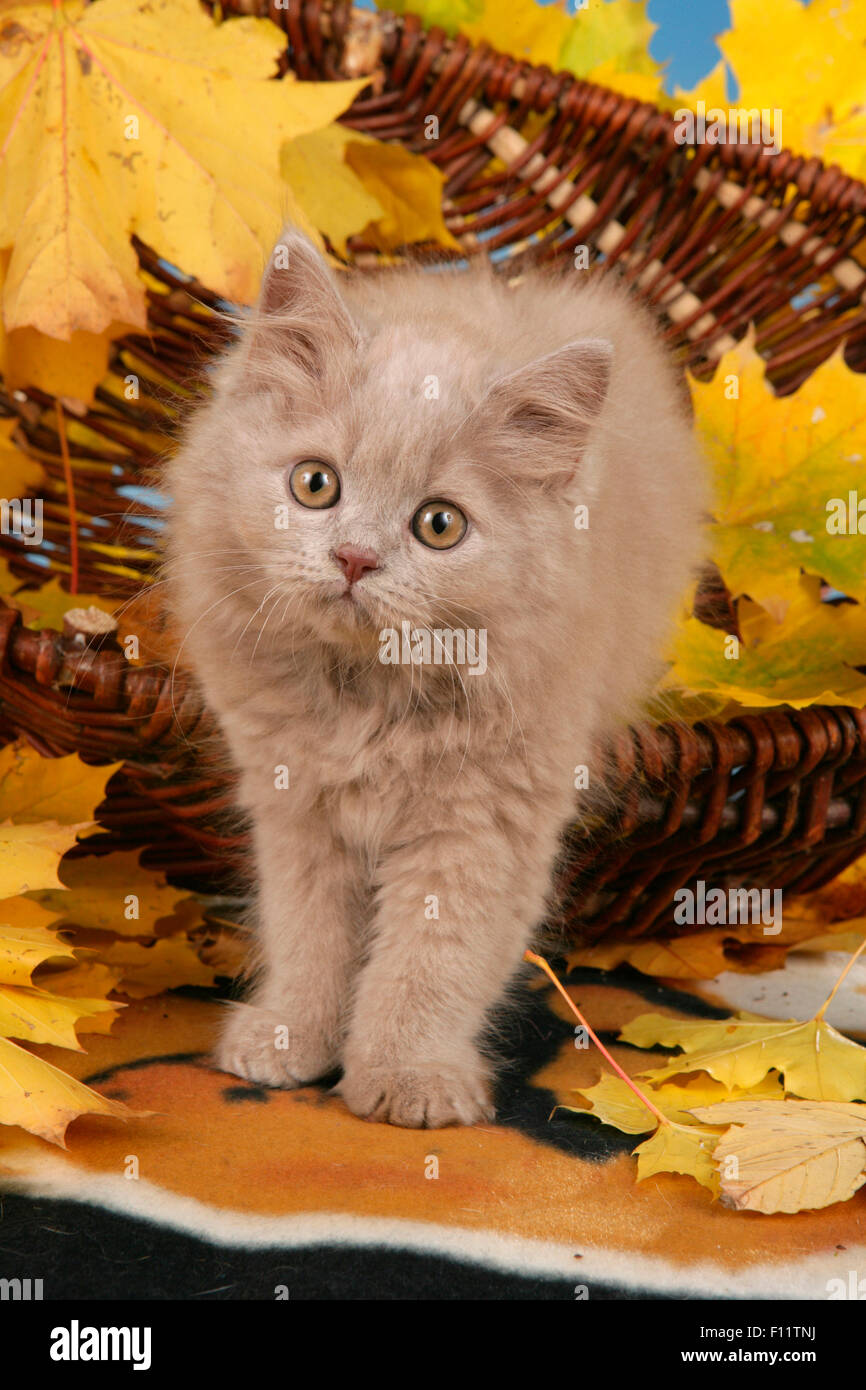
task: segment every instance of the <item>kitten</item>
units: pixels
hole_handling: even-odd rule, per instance
[[[167,574],[182,649],[223,729],[253,830],[257,888],[258,969],[249,1002],[232,1006],[215,1057],[220,1068],[266,1085],[296,1087],[343,1067],[339,1092],[354,1114],[407,1127],[491,1119],[492,1060],[478,1047],[490,1010],[504,997],[546,909],[562,830],[575,815],[575,766],[590,763],[592,745],[630,715],[652,682],[669,622],[699,557],[703,480],[678,381],[644,312],[610,281],[531,273],[510,288],[488,269],[334,276],[307,239],[288,231],[270,259],[256,310],[216,374],[213,395],[194,418],[166,479],[173,502]]]

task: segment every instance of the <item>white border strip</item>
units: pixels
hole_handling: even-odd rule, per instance
[[[849,1246],[842,1257],[830,1253],[810,1255],[794,1263],[766,1263],[729,1271],[707,1262],[687,1266],[638,1252],[583,1248],[578,1261],[575,1246],[504,1235],[500,1232],[385,1218],[371,1218],[335,1212],[272,1216],[221,1209],[144,1181],[71,1169],[68,1163],[49,1155],[27,1158],[28,1172],[13,1175],[7,1166],[3,1188],[29,1196],[77,1201],[174,1229],[212,1244],[261,1250],[296,1248],[327,1243],[346,1247],[381,1248],[437,1255],[477,1264],[518,1277],[573,1279],[575,1287],[587,1285],[591,1301],[593,1283],[613,1285],[637,1292],[728,1299],[826,1299],[828,1280],[846,1278],[849,1268],[866,1274],[866,1245]]]

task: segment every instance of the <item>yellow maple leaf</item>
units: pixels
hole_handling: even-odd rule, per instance
[[[106,995],[115,989],[122,976],[120,968],[113,968],[93,959],[76,959],[75,963],[50,961],[38,967],[34,975],[34,984],[55,994],[75,999],[105,999]],[[101,1015],[93,1015],[78,1025],[79,1031],[96,1032],[110,1032],[114,1020]]]
[[[417,242],[434,241],[460,251],[460,244],[448,230],[443,219],[442,204],[444,177],[440,170],[428,160],[398,146],[355,135],[345,145],[344,160],[384,212],[363,228],[365,236],[384,252]]]
[[[78,754],[55,758],[44,758],[27,744],[21,742],[8,745],[0,751],[0,818],[14,820],[19,826],[43,820],[55,820],[65,824],[78,823],[93,819],[96,808],[104,798],[106,782],[123,764],[116,763],[94,767],[83,762]]]
[[[104,1115],[125,1120],[136,1114],[119,1102],[107,1098],[64,1073],[48,1062],[7,1039],[0,1038],[0,1124],[17,1125],[65,1149],[65,1130],[74,1118],[84,1114]]]
[[[159,994],[166,990],[190,985],[205,987],[214,986],[216,971],[202,962],[192,944],[183,935],[159,939],[143,944],[135,941],[119,940],[107,942],[97,950],[97,959],[111,968],[123,972],[116,990],[136,1000]]]
[[[17,445],[13,442],[13,436],[20,425],[16,417],[0,420],[0,495],[6,499],[21,498],[33,493],[44,480],[44,472],[38,461],[31,458]],[[11,383],[7,381],[7,387],[11,387]]]
[[[438,168],[422,156],[335,124],[287,142],[281,153],[281,171],[309,221],[327,236],[337,252],[345,257],[347,237],[358,232],[385,252],[416,242],[434,242],[459,250],[459,244],[446,227],[442,214],[443,176]]]
[[[787,1099],[774,1102],[752,1099],[698,1106],[690,1112],[700,1121],[713,1126],[729,1124],[715,1146],[715,1166],[719,1169],[721,1202],[738,1210],[755,1210],[767,1214],[820,1208],[848,1199],[866,1183],[866,1106]]]
[[[700,100],[704,103],[706,110],[715,109],[726,109],[728,105],[727,92],[727,69],[724,60],[720,60],[714,68],[692,88],[687,90],[677,86],[674,90],[674,97],[665,100],[663,104],[670,110],[687,108],[695,109]]]
[[[195,0],[71,0],[66,5],[20,5],[6,10],[0,22],[0,127],[7,133],[0,157],[0,248],[12,247],[3,294],[3,316],[8,331],[29,326],[61,339],[79,330],[101,335],[115,321],[144,326],[145,298],[130,237],[133,232],[174,264],[190,267],[211,288],[237,302],[250,303],[257,290],[262,264],[287,216],[304,222],[279,176],[279,149],[286,139],[327,124],[343,111],[366,82],[271,81],[286,38],[270,21],[243,18],[216,25]]]
[[[801,568],[822,578],[854,599],[866,599],[866,568],[862,535],[848,525],[849,492],[862,493],[864,526],[866,532],[866,379],[847,368],[840,352],[824,363],[792,394],[777,398],[763,376],[763,362],[748,338],[724,356],[711,383],[692,382],[697,431],[714,473],[713,525],[708,533],[713,555],[734,598],[744,593],[760,604],[795,596]],[[834,503],[845,503],[845,531],[841,526]]]
[[[55,759],[43,758],[25,743],[13,743],[0,751],[0,898],[10,898],[34,890],[63,887],[56,871],[60,857],[80,839],[99,829],[94,817],[95,809],[104,798],[106,783],[121,764],[116,764],[95,768],[83,763],[77,754]]]
[[[681,1047],[684,1054],[642,1074],[656,1082],[691,1072],[705,1071],[727,1086],[751,1089],[775,1069],[784,1075],[786,1090],[807,1099],[841,1101],[866,1099],[866,1049],[839,1033],[819,1015],[803,1024],[795,1020],[771,1021],[744,1013],[724,1020],[680,1020],[647,1013],[627,1023],[619,1038],[638,1047]]]
[[[58,958],[66,957],[74,959],[74,951],[70,943],[61,939],[57,934],[41,926],[14,926],[3,923],[0,927],[0,984],[26,986],[31,984],[33,971],[44,962]],[[5,904],[0,904],[0,920],[4,915]]]
[[[75,844],[79,838],[92,833],[97,827],[93,820],[76,824],[48,820],[43,822],[15,824],[10,821],[0,824],[0,897],[10,897],[37,889],[62,887],[56,870],[61,856]]]
[[[477,17],[465,19],[460,25],[460,30],[474,43],[483,42],[500,51],[534,64],[544,64],[556,70],[563,65],[560,57],[563,46],[571,33],[575,20],[566,14],[563,6],[557,4],[539,5],[533,0],[514,0],[506,6],[494,0],[487,0]],[[593,64],[590,57],[587,69]]]
[[[150,935],[162,919],[170,919],[181,904],[189,901],[189,894],[170,886],[161,872],[142,867],[139,862],[140,850],[66,859],[61,863],[59,873],[63,889],[37,893],[35,897],[44,908],[50,909],[57,920],[83,928],[134,936]]]
[[[346,239],[385,213],[382,206],[344,159],[345,149],[355,132],[335,124],[288,141],[283,147],[280,157],[281,173],[310,222],[325,235],[340,256],[346,257]]]
[[[738,104],[744,108],[779,109],[783,118],[781,142],[785,147],[834,162],[861,178],[866,173],[865,112],[866,102],[864,47],[866,43],[866,7],[858,0],[811,0],[808,5],[796,0],[731,0],[731,29],[717,40],[735,75],[739,88]]]
[[[87,405],[92,403],[95,389],[107,372],[112,339],[134,329],[136,325],[112,323],[100,334],[76,331],[65,341],[50,337],[30,327],[19,328],[7,333],[0,314],[0,374],[8,391],[24,388],[35,387],[49,394]],[[0,251],[0,304],[11,252],[10,247]]]
[[[663,1124],[621,1078],[606,1073],[595,1086],[576,1091],[590,1104],[590,1112],[567,1107],[560,1107],[576,1114],[591,1113],[603,1122],[629,1134],[653,1133],[633,1151],[638,1160],[638,1181],[666,1171],[693,1177],[716,1195],[719,1190],[719,1177],[711,1159],[720,1131],[695,1122],[695,1106],[708,1106],[747,1094],[739,1089],[732,1090],[706,1077],[697,1078],[680,1085],[644,1086],[643,1092],[665,1119]],[[756,1093],[763,1097],[781,1099],[784,1094],[776,1079],[768,1078]]]
[[[606,942],[568,952],[568,969],[579,967],[609,970],[626,963],[645,974],[682,979],[710,979],[727,970],[747,972],[776,969],[783,963],[788,948],[774,939],[772,943],[754,942],[752,954],[738,954],[729,948],[738,944],[736,930],[726,929],[702,930],[676,937],[637,942],[625,940]]]
[[[0,1037],[12,1037],[36,1044],[45,1044],[83,1051],[76,1035],[76,1026],[83,1026],[89,1018],[102,1015],[105,1022],[113,1022],[123,1005],[99,999],[64,996],[36,988],[12,986],[0,984]]]
[[[813,704],[866,705],[866,675],[858,668],[866,665],[866,611],[861,603],[832,605],[820,600],[820,580],[801,575],[781,623],[759,605],[740,598],[738,610],[742,642],[691,617],[679,624],[669,652],[672,665],[659,683],[658,692],[677,691],[689,696],[708,694],[751,708],[787,704],[797,709]]]

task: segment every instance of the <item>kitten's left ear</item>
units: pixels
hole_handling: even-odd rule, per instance
[[[488,390],[478,411],[494,424],[507,450],[520,456],[522,474],[550,485],[564,485],[576,472],[584,445],[607,397],[614,349],[608,340],[588,339],[572,342],[496,380]]]
[[[315,380],[324,374],[329,355],[336,349],[357,346],[359,334],[339,293],[332,273],[323,256],[305,235],[291,227],[286,229],[274,248],[264,273],[258,301],[252,316],[250,329],[251,357],[275,348],[282,358],[288,358]]]

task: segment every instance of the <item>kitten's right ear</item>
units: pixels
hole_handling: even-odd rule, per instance
[[[316,382],[324,376],[329,358],[339,349],[352,349],[358,345],[360,336],[339,293],[326,262],[310,240],[291,226],[285,231],[273,250],[264,274],[257,304],[253,311],[248,332],[249,356],[259,370],[267,360],[290,360]]]

